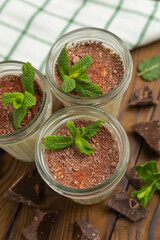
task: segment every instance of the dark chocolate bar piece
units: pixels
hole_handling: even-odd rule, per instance
[[[85,220],[76,220],[75,224],[74,233],[74,239],[79,240],[100,240],[99,233],[98,229],[89,223]]]
[[[57,215],[55,212],[43,212],[37,208],[36,213],[30,225],[23,229],[22,234],[23,232],[24,237],[28,240],[48,240],[49,238],[50,233],[52,228],[52,225],[55,223]]]
[[[31,205],[36,206],[40,203],[40,198],[41,186],[42,178],[41,180],[40,176],[35,176],[30,172],[26,172],[28,173],[24,173],[7,191],[5,195],[6,197],[17,202],[23,203],[27,205]]]
[[[159,120],[155,120],[153,121],[147,122],[143,122],[135,124],[132,126],[131,127],[132,129],[145,139],[145,140],[150,147],[160,155],[160,122]]]
[[[148,88],[150,87],[146,86],[144,87],[139,89],[135,91],[133,95],[131,97],[129,101],[129,105],[132,106],[140,106],[153,105],[158,103],[158,100],[156,100],[153,98],[152,91]]]
[[[148,215],[149,211],[148,209],[141,207],[138,201],[130,197],[126,192],[122,191],[119,191],[115,193],[108,199],[107,198],[106,205],[120,213],[124,215],[128,218],[135,222],[141,219],[146,217]]]
[[[1,147],[0,149],[0,153],[1,153],[5,152]]]
[[[128,169],[125,175],[130,182],[136,189],[140,189],[143,184],[144,184],[142,180],[139,176],[135,168],[136,167],[131,167],[133,168]]]

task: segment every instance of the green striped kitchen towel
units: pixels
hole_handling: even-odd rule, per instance
[[[160,38],[160,3],[156,1],[142,0],[59,0],[0,0],[0,61],[5,60],[13,60],[30,61],[35,67],[44,72],[44,69],[46,57],[51,46],[57,38],[74,29],[89,26],[103,28],[113,32],[126,42],[130,49],[143,45],[156,40]]]

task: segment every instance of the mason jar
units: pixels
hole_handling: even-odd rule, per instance
[[[101,29],[97,28],[93,28],[89,27],[90,28],[81,28],[70,32],[66,34],[56,41],[52,47],[48,55],[46,66],[46,76],[49,82],[55,96],[62,102],[63,102],[64,106],[79,105],[86,105],[95,106],[103,109],[109,112],[115,116],[117,116],[119,112],[120,107],[122,98],[124,93],[127,89],[131,80],[132,71],[133,67],[132,59],[129,51],[125,43],[118,37],[114,34],[106,30]],[[55,78],[55,66],[58,57],[61,51],[64,47],[66,43],[68,43],[67,47],[71,47],[74,42],[74,46],[78,43],[84,43],[89,41],[96,42],[101,42],[105,47],[110,49],[114,51],[118,55],[119,55],[123,63],[124,67],[124,74],[123,78],[119,84],[112,90],[100,96],[96,97],[82,97],[73,95],[69,93],[65,93],[58,85]]]
[[[8,134],[4,135],[0,135],[0,147],[10,154],[15,158],[19,160],[30,162],[30,161],[34,161],[34,150],[37,133],[40,127],[47,119],[51,115],[52,111],[52,100],[50,88],[48,83],[44,77],[38,70],[34,68],[35,72],[35,81],[38,82],[38,83],[41,88],[43,92],[43,99],[41,107],[37,115],[36,116],[29,124],[13,133]],[[24,63],[23,62],[15,61],[5,61],[0,63],[0,78],[4,76],[5,75],[21,75],[22,73],[22,67]]]
[[[108,197],[108,196],[119,182],[123,176],[126,170],[128,163],[130,150],[128,138],[123,128],[117,119],[109,113],[104,110],[95,107],[79,105],[80,106],[73,106],[61,109],[48,119],[41,128],[37,137],[35,149],[35,162],[39,173],[44,180],[53,190],[66,197],[70,198],[76,202],[83,204],[94,204],[102,201]],[[116,169],[112,176],[107,180],[97,186],[85,189],[77,189],[71,188],[64,186],[55,180],[49,169],[47,162],[45,158],[45,148],[43,144],[43,138],[49,135],[54,135],[60,127],[61,127],[65,124],[70,120],[80,120],[80,119],[93,121],[102,120],[104,121],[103,126],[107,128],[112,134],[117,142],[119,150],[119,161]]]

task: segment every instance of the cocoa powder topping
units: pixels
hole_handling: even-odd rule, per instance
[[[102,183],[111,177],[115,171],[119,161],[119,153],[118,144],[111,132],[102,125],[100,129],[92,138],[87,140],[90,144],[95,150],[93,154],[89,155],[80,152],[74,143],[71,147],[56,151],[45,150],[45,157],[49,167],[51,173],[56,181],[65,186],[72,188],[81,189],[93,187],[97,185]],[[74,123],[77,128],[84,126],[85,127],[93,123],[92,121],[78,120],[74,121]],[[55,134],[70,136],[70,132],[64,124]]]
[[[110,91],[116,87],[122,80],[124,75],[124,66],[122,61],[119,55],[117,55],[114,51],[110,49],[105,47],[102,43],[93,42],[89,41],[90,42],[81,42],[76,45],[74,45],[71,47],[67,48],[67,52],[68,54],[70,67],[77,62],[83,57],[86,55],[90,55],[91,56],[93,60],[93,64],[88,68],[87,72],[86,72],[93,83],[97,83],[100,87],[103,93],[104,94]],[[55,77],[58,85],[61,86],[62,82],[58,71],[58,67],[56,63],[55,70]],[[73,90],[71,94],[77,95]]]
[[[1,97],[3,93],[9,92],[7,93],[16,92],[20,92],[24,93],[21,83],[21,75],[6,75],[0,78],[0,135],[9,134],[16,131],[13,125],[13,111],[14,109],[12,105],[3,105]],[[34,83],[34,88],[36,101],[36,105],[29,109],[20,126],[20,129],[29,124],[36,116],[39,111],[42,104],[43,98],[43,92],[39,85],[35,80]]]

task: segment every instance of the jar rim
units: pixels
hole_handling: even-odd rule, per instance
[[[28,123],[27,125],[20,129],[19,129],[16,131],[9,134],[6,134],[0,135],[0,143],[5,144],[4,142],[4,138],[6,142],[8,144],[10,143],[6,141],[13,140],[14,142],[14,138],[17,136],[20,138],[16,141],[20,141],[23,136],[25,135],[25,137],[26,137],[37,130],[37,125],[35,124],[37,120],[41,116],[42,112],[44,115],[44,108],[46,104],[47,99],[49,94],[45,94],[49,91],[49,87],[47,82],[46,84],[44,76],[34,67],[33,67],[38,78],[42,83],[45,82],[45,89],[46,87],[47,91],[46,90],[45,92],[43,88],[43,100],[40,108],[39,111],[33,120]],[[10,61],[1,61],[0,64],[0,69],[3,65],[13,66],[11,69],[7,68],[5,69],[6,75],[8,70],[16,70],[20,71],[22,69],[16,69],[16,65],[18,67],[23,65],[25,62],[13,60],[8,60]],[[28,131],[32,126],[34,128],[32,132]],[[14,66],[15,64],[15,68],[13,68]],[[0,72],[1,74],[1,69]],[[44,88],[44,83],[43,86]]]
[[[128,48],[126,44],[117,36],[113,33],[107,30],[99,28],[89,27],[83,27],[85,28],[80,28],[69,32],[64,35],[55,42],[51,48],[48,55],[46,63],[46,76],[49,81],[49,83],[53,90],[56,96],[60,95],[63,100],[69,104],[71,103],[76,105],[77,104],[78,104],[77,100],[78,101],[82,102],[79,104],[84,104],[86,105],[91,104],[95,105],[93,104],[96,102],[95,106],[101,106],[105,104],[108,99],[110,104],[115,98],[115,94],[116,95],[116,97],[121,89],[121,95],[126,90],[130,82],[132,73],[133,67],[132,59]],[[59,44],[63,44],[64,45],[69,38],[79,33],[83,33],[85,32],[89,34],[89,32],[101,33],[106,35],[110,37],[119,44],[122,49],[123,50],[128,63],[128,68],[124,68],[125,72],[122,80],[121,81],[115,88],[108,92],[100,96],[87,98],[88,97],[83,97],[70,94],[71,93],[66,93],[59,87],[57,83],[54,79],[54,71],[50,65],[52,61],[53,56],[53,53]],[[86,104],[86,100],[88,103]],[[124,60],[123,63],[124,65]]]
[[[101,109],[91,106],[77,105],[79,106],[72,106],[59,110],[46,121],[41,128],[36,140],[35,151],[35,162],[39,173],[46,183],[52,188],[56,191],[61,193],[66,196],[73,198],[80,197],[84,197],[87,195],[92,195],[97,194],[100,192],[105,191],[111,187],[115,184],[118,183],[124,174],[125,170],[126,170],[129,159],[129,141],[124,129],[116,118],[109,113]],[[68,119],[68,118],[73,112],[77,113],[78,109],[82,114],[81,118],[83,118],[84,114],[83,115],[84,109],[87,110],[88,114],[92,119],[93,115],[90,113],[96,112],[97,116],[101,114],[104,118],[100,120],[106,121],[106,119],[112,123],[110,124],[114,124],[114,128],[117,127],[116,131],[119,131],[119,135],[120,139],[125,147],[125,148],[121,157],[123,159],[122,163],[118,165],[115,171],[111,177],[107,180],[102,183],[97,185],[97,186],[85,189],[76,189],[67,187],[54,180],[53,177],[49,171],[45,158],[42,152],[43,145],[42,140],[46,135],[49,131],[48,129],[52,126],[56,126],[61,120],[61,123],[58,128],[64,124],[64,120]],[[119,161],[120,163],[120,158]]]

